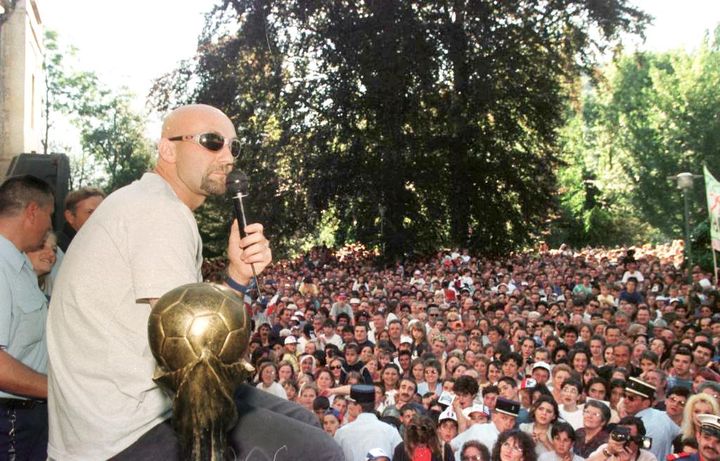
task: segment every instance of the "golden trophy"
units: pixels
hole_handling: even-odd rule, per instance
[[[251,332],[250,319],[245,309],[243,299],[233,291],[221,285],[202,283],[192,283],[175,288],[161,297],[152,309],[148,323],[148,334],[150,346],[157,363],[154,381],[171,395],[173,402],[172,424],[179,438],[182,458],[190,460],[223,460],[227,444],[227,432],[237,423],[238,415],[233,396],[235,389],[255,370],[244,358]]]

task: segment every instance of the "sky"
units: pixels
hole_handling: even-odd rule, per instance
[[[198,38],[204,24],[204,15],[217,1],[206,0],[38,0],[41,17],[45,27],[56,31],[63,42],[77,47],[78,68],[97,72],[101,81],[112,88],[127,87],[137,95],[136,108],[144,108],[146,97],[154,79],[174,69],[181,60],[193,56]],[[630,51],[636,49],[659,51],[681,48],[692,50],[698,46],[706,30],[712,30],[720,21],[720,0],[635,0],[631,2],[656,18],[653,24],[647,30],[645,44],[634,38],[624,49]],[[156,119],[151,125],[151,130],[158,124]]]

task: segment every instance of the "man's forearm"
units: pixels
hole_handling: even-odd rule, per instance
[[[44,399],[47,398],[47,376],[33,370],[4,351],[0,351],[0,389],[4,392],[28,397]]]

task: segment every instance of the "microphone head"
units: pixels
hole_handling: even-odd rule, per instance
[[[242,196],[247,196],[249,189],[249,181],[247,175],[241,170],[235,169],[228,174],[226,178],[226,187],[227,192],[233,196],[241,195]]]

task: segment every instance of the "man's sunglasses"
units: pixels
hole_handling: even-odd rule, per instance
[[[205,148],[213,152],[217,152],[223,149],[229,143],[231,155],[235,158],[239,157],[242,147],[240,140],[236,138],[227,139],[219,133],[210,133],[204,133],[193,135],[182,135],[168,138],[169,141],[193,141]]]

